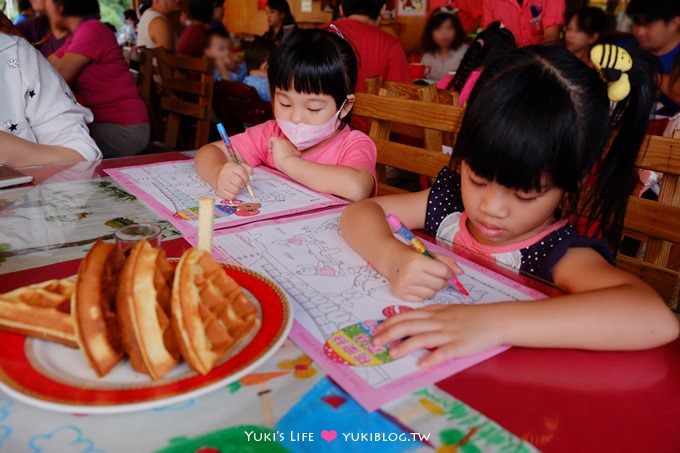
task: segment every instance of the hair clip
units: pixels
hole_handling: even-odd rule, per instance
[[[623,100],[629,95],[631,88],[629,77],[627,73],[632,67],[633,63],[631,56],[624,48],[611,44],[598,44],[591,49],[590,56],[591,61],[599,72],[601,76],[608,84],[608,96],[611,101],[616,102]]]
[[[329,29],[331,31],[344,40],[345,40],[345,38],[343,34],[337,27],[335,24],[330,24]]]
[[[458,8],[453,8],[447,5],[443,5],[445,6],[440,7],[438,11],[440,13],[452,15],[454,15],[454,16],[458,14],[459,10]]]

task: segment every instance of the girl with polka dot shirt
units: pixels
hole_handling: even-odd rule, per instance
[[[627,200],[635,184],[634,167],[654,100],[651,69],[644,58],[636,58],[629,74],[632,87],[627,98],[617,103],[611,117],[606,85],[595,71],[562,48],[546,46],[515,50],[488,66],[473,90],[450,165],[442,170],[431,188],[422,192],[373,198],[348,206],[341,219],[341,232],[350,245],[389,280],[392,294],[408,302],[428,299],[447,286],[451,277],[462,272],[453,261],[442,256],[432,261],[395,239],[384,217],[394,213],[410,229],[424,229],[438,238],[551,282],[566,291],[566,295],[537,301],[466,305],[434,305],[396,315],[383,322],[374,341],[377,346],[407,338],[390,352],[396,358],[422,348],[436,349],[422,360],[422,365],[432,365],[446,359],[480,352],[504,344],[529,347],[555,347],[612,350],[651,348],[669,342],[678,337],[678,321],[655,291],[631,274],[615,267],[609,246],[615,246],[621,231]],[[567,219],[575,214],[587,215],[605,239],[581,238]],[[589,175],[597,168],[596,183],[581,200],[578,196]]]

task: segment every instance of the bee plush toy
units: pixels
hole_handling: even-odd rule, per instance
[[[598,44],[591,49],[590,56],[591,60],[602,76],[608,83],[608,96],[611,101],[617,102],[626,98],[630,91],[631,86],[627,72],[632,68],[633,61],[629,53],[624,49],[618,46],[610,44]]]

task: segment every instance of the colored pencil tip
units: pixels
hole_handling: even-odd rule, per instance
[[[451,282],[456,289],[461,293],[466,296],[469,296],[469,293],[462,284],[461,282],[454,277],[454,278],[451,279]]]

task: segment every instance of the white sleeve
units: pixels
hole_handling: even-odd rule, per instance
[[[78,103],[70,89],[56,69],[36,50],[26,40],[18,39],[18,57],[21,69],[22,87],[26,97],[25,102],[25,113],[28,122],[38,143],[66,147],[79,153],[87,160],[97,160],[102,158],[101,152],[89,134],[87,123],[92,122],[93,118],[92,112]]]

